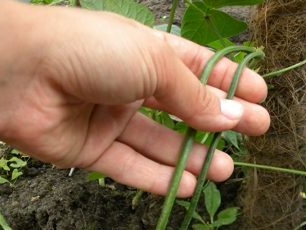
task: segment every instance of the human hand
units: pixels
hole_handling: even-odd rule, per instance
[[[61,167],[76,167],[101,172],[119,182],[158,194],[163,194],[167,192],[183,138],[181,135],[154,122],[140,114],[138,110],[142,105],[166,111],[180,118],[196,129],[210,131],[218,131],[231,129],[250,135],[261,135],[268,129],[270,120],[267,111],[257,104],[266,98],[267,90],[264,80],[258,75],[247,68],[244,72],[234,101],[224,100],[228,88],[237,65],[227,59],[223,59],[215,68],[207,86],[202,86],[198,79],[208,59],[213,55],[211,51],[178,37],[152,30],[135,22],[113,14],[73,9],[28,6],[3,0],[0,4],[0,27],[2,28],[0,50],[0,86],[1,90],[0,109],[0,139],[37,158]],[[207,150],[206,146],[196,145],[183,176],[178,196],[184,197],[192,195],[200,168]],[[209,173],[209,179],[217,181],[225,180],[231,175],[233,168],[232,158],[220,151],[216,151]],[[18,14],[21,18],[19,20],[14,17]]]

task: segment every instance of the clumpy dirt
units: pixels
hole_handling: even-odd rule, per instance
[[[138,190],[118,184],[108,178],[106,187],[102,187],[95,181],[90,181],[87,179],[88,173],[84,170],[76,170],[74,174],[70,177],[68,175],[69,170],[60,170],[55,168],[48,164],[44,164],[38,161],[31,159],[28,164],[23,176],[17,180],[13,187],[6,185],[0,185],[0,211],[5,217],[11,227],[15,230],[39,229],[50,230],[82,229],[89,230],[99,229],[108,230],[147,230],[154,229],[158,219],[163,201],[163,198],[150,194],[144,193],[138,206],[134,210],[132,206],[132,200]],[[223,198],[222,207],[234,206],[237,204],[236,199],[240,184],[239,180],[230,180],[227,182],[219,185]],[[144,0],[140,2],[148,6],[155,14],[158,22],[162,23],[165,22],[164,16],[169,15],[171,5],[171,1]],[[167,230],[178,229],[184,214],[184,209],[176,205]],[[181,4],[177,12],[175,23],[179,25],[184,11],[184,5]]]
[[[30,159],[22,177],[16,181],[13,187],[6,184],[0,186],[0,211],[5,217],[10,226],[15,230],[24,230],[28,229],[35,230],[64,230],[68,229],[85,230],[150,230],[155,228],[163,203],[163,197],[147,193],[143,194],[138,205],[133,208],[132,201],[138,190],[116,183],[110,179],[106,179],[106,186],[100,186],[97,181],[88,181],[88,171],[77,169],[70,178],[68,175],[69,170],[61,170],[56,168],[51,165],[42,163],[33,159]],[[220,208],[233,207],[236,203],[237,194],[240,186],[240,181],[229,181],[219,185],[220,190],[223,195],[223,202]],[[185,213],[184,208],[176,205],[172,213],[167,230],[178,230]]]
[[[134,209],[132,205],[132,200],[136,194],[137,190],[116,183],[107,178],[105,187],[100,186],[97,181],[88,181],[88,172],[81,170],[76,170],[74,174],[70,177],[68,175],[69,170],[60,170],[48,165],[34,160],[30,160],[22,178],[17,180],[16,184],[12,187],[5,185],[0,185],[0,206],[2,214],[5,216],[10,226],[14,229],[40,229],[51,230],[55,229],[59,230],[72,229],[114,229],[119,230],[130,229],[134,230],[153,229],[158,218],[163,200],[162,198],[154,195],[145,193],[142,197],[139,205]],[[184,213],[182,207],[176,207],[175,212],[176,219],[171,220],[169,229],[177,229],[180,221]]]

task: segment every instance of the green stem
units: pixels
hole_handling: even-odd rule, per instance
[[[70,6],[75,7],[79,5],[79,4],[78,0],[70,0]]]
[[[306,171],[302,171],[293,169],[284,168],[271,166],[266,165],[256,164],[241,162],[234,162],[235,167],[236,166],[240,166],[252,168],[256,168],[266,170],[274,171],[284,173],[293,174],[302,176],[306,176]]]
[[[221,138],[222,132],[219,132],[214,134],[212,142],[208,150],[206,158],[199,176],[195,191],[184,219],[180,229],[183,230],[187,230],[193,217],[193,215],[195,211],[202,192],[203,187],[206,180],[208,171],[212,161],[214,153]],[[232,99],[238,86],[239,80],[242,74],[243,69],[244,69],[251,60],[257,57],[263,57],[264,55],[262,51],[257,51],[247,55],[244,60],[240,63],[235,73],[228,93],[227,98],[228,99]],[[205,75],[204,78],[206,77]]]
[[[171,186],[169,190],[163,206],[162,212],[159,218],[156,228],[156,230],[162,230],[166,229],[166,228],[175,200],[182,176],[182,175],[184,171],[191,151],[193,147],[195,134],[196,134],[196,130],[189,128],[188,127],[181,151],[179,160],[173,176]]]
[[[169,33],[171,33],[171,29],[174,22],[175,13],[178,5],[179,4],[179,0],[173,0],[173,1],[170,14],[168,22],[167,31]]]
[[[179,230],[187,230],[188,228],[194,213],[203,188],[206,178],[207,173],[213,157],[215,149],[216,149],[220,139],[221,139],[221,133],[219,132],[220,133],[215,133],[212,140],[212,144],[210,146],[209,150],[208,150],[206,159],[200,174],[198,180],[195,191],[192,198],[188,209],[181,226]]]
[[[164,202],[163,208],[156,227],[157,230],[163,230],[166,228],[170,214],[174,204],[181,178],[189,157],[190,152],[193,144],[196,132],[193,128],[188,128],[186,133],[184,142],[182,146],[180,154],[180,158],[178,162],[173,176],[171,185],[167,195]],[[242,46],[232,46],[224,49],[216,53],[207,63],[205,67],[201,79],[202,84],[206,84],[211,73],[217,61],[219,61],[223,57],[228,54],[234,52],[242,51],[249,52],[254,52],[257,50],[254,48]]]
[[[269,73],[263,75],[264,78],[268,78],[280,76],[280,75],[284,74],[284,73],[297,68],[302,66],[306,64],[306,59],[300,62],[285,68]]]

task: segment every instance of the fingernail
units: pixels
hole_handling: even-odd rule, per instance
[[[222,114],[226,116],[227,118],[232,120],[236,120],[241,118],[243,114],[243,107],[239,102],[231,100],[225,99],[221,99],[221,110]]]

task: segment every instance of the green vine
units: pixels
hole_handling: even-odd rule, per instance
[[[219,132],[214,135],[212,143],[209,148],[207,155],[200,174],[198,180],[196,188],[193,196],[191,200],[189,208],[181,226],[181,230],[187,230],[190,223],[198,203],[205,182],[207,178],[207,174],[211,163],[213,158],[214,153],[217,147],[218,143],[221,138],[222,132]],[[245,58],[239,65],[234,75],[227,97],[227,99],[231,99],[234,97],[239,81],[241,75],[243,70],[252,59],[257,58],[264,58],[264,53],[260,50],[259,50],[252,53],[248,54]],[[225,49],[215,55],[222,55],[226,54],[228,50],[232,51],[234,49]],[[216,64],[216,61],[211,63]],[[235,48],[240,48],[238,47],[232,47]]]
[[[238,161],[234,162],[235,167],[236,166],[239,166],[251,168],[255,168],[260,169],[272,171],[283,173],[293,174],[295,175],[306,176],[306,171],[304,171],[293,169],[284,168],[272,166],[267,165],[255,164],[243,162],[237,162]]]
[[[182,147],[180,158],[176,170],[174,174],[172,183],[169,191],[164,203],[163,209],[156,228],[158,230],[162,230],[166,229],[168,221],[175,199],[181,178],[183,172],[187,163],[188,158],[191,151],[194,138],[196,132],[194,129],[188,128],[188,131],[185,137],[184,145]],[[263,52],[252,47],[238,46],[234,46],[225,48],[217,52],[207,63],[204,69],[201,79],[202,84],[206,85],[210,75],[218,61],[222,59],[225,56],[233,52],[247,52],[252,53],[245,57],[244,61],[239,65],[237,69],[234,77],[228,94],[227,99],[232,99],[235,93],[239,80],[242,71],[248,62],[254,58],[259,56],[262,57],[264,56]],[[190,205],[185,218],[182,225],[182,229],[187,229],[198,202],[207,174],[213,155],[221,137],[221,133],[216,133],[213,137],[212,143],[208,151],[207,156],[198,180],[197,186]]]

